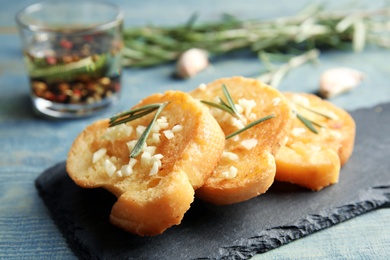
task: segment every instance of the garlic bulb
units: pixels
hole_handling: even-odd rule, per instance
[[[180,56],[178,61],[176,65],[176,71],[178,76],[182,78],[187,78],[191,77],[195,75],[206,68],[209,65],[208,56],[207,52],[205,50],[194,48],[193,48],[186,51]]]
[[[344,67],[336,68],[327,70],[321,75],[320,82],[320,95],[325,98],[330,98],[338,95],[345,92],[349,91],[357,86],[363,80],[363,75],[360,71]]]

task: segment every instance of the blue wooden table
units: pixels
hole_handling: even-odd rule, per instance
[[[175,66],[169,64],[147,69],[123,69],[123,90],[120,102],[102,113],[88,118],[73,120],[51,120],[38,117],[33,113],[29,97],[29,87],[21,53],[21,48],[14,21],[14,15],[21,8],[34,2],[30,0],[11,1],[1,0],[0,21],[0,259],[71,259],[75,257],[49,215],[34,186],[34,180],[47,168],[66,159],[70,145],[79,132],[89,124],[99,118],[106,117],[130,107],[143,97],[155,92],[162,92],[168,89],[187,90],[193,89],[201,83],[209,82],[217,78],[238,75],[252,77],[257,75],[263,67],[256,57],[238,55],[216,60],[210,68],[190,80],[178,80],[171,77]],[[255,256],[255,259],[387,259],[390,255],[390,208],[382,208],[306,237],[261,255]],[[381,49],[371,48],[361,53],[331,51],[321,55],[319,64],[303,66],[291,72],[279,87],[281,90],[313,92],[317,90],[320,75],[325,69],[338,66],[347,66],[363,71],[367,77],[358,88],[347,94],[331,99],[334,103],[347,109],[356,109],[390,101],[390,51]],[[224,13],[230,13],[242,19],[260,19],[294,14],[309,2],[304,0],[294,1],[282,0],[268,1],[264,0],[252,1],[181,1],[177,0],[161,1],[132,1],[114,1],[125,10],[125,26],[136,26],[148,23],[168,25],[183,23],[196,11],[203,20],[216,20]],[[368,1],[357,1],[361,6],[371,8],[382,6],[385,1]],[[352,2],[339,0],[327,2],[330,7],[346,6]]]

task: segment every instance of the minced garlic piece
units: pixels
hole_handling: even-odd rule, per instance
[[[257,119],[257,115],[254,113],[250,113],[248,117],[249,120],[253,121]]]
[[[152,157],[152,156],[148,151],[144,151],[141,156],[141,164],[142,166],[146,166],[149,165],[150,161]]]
[[[248,150],[250,150],[256,146],[258,142],[258,140],[256,139],[249,139],[241,141],[241,145]]]
[[[342,133],[338,131],[328,129],[330,130],[328,130],[330,135],[331,136],[336,139],[341,139],[342,137]]]
[[[234,117],[232,117],[231,120],[231,124],[237,128],[237,129],[241,129],[245,127],[244,123],[241,120]]]
[[[166,117],[164,116],[161,117],[156,120],[156,122],[160,127],[162,129],[166,129],[169,125],[169,124]]]
[[[305,133],[306,131],[306,129],[302,127],[294,127],[291,131],[292,135],[295,136],[299,136]]]
[[[163,132],[167,139],[172,139],[174,136],[174,134],[172,130],[167,130],[163,131]]]
[[[161,160],[163,157],[163,155],[161,154],[156,154],[151,157],[151,162],[158,162],[159,167],[161,167]]]
[[[226,158],[230,160],[234,161],[238,160],[238,155],[232,152],[228,152],[224,151],[222,155],[222,157]]]
[[[176,125],[172,128],[172,132],[175,133],[180,132],[183,128],[183,126],[181,125]]]
[[[128,164],[132,169],[137,162],[137,159],[133,158],[130,158],[130,160]]]
[[[104,162],[104,167],[107,174],[111,177],[114,173],[116,170],[116,166],[108,159],[107,158]]]
[[[126,143],[126,144],[128,148],[129,152],[131,152],[134,148],[137,142],[137,140],[133,140]]]
[[[123,166],[122,165],[121,172],[123,176],[128,176],[132,174],[133,172],[133,167],[132,169],[131,165],[128,164]]]
[[[107,149],[105,148],[100,148],[100,149],[96,151],[93,155],[92,162],[95,163],[104,157],[105,154],[106,156]]]
[[[157,147],[155,146],[147,146],[145,147],[144,147],[143,151],[146,151],[150,153],[152,157],[154,155]]]
[[[238,104],[243,107],[244,112],[240,112],[242,113],[248,118],[250,114],[251,113],[253,108],[256,107],[257,104],[256,103],[254,100],[250,100],[243,98],[242,98],[238,100]]]
[[[133,130],[133,128],[132,127],[125,124],[121,124],[119,125],[107,128],[106,132],[104,136],[106,138],[111,141],[116,140],[116,139],[125,137],[130,136]]]
[[[163,117],[158,118],[152,129],[152,132],[157,133],[162,129],[166,129],[169,125],[169,124],[166,117],[165,116],[161,116]]]
[[[126,176],[124,177],[130,176],[133,172],[133,168],[137,161],[136,159],[132,158],[130,158],[130,160],[128,164],[122,166],[120,170],[116,171],[116,175],[119,177],[121,177]]]
[[[301,105],[308,107],[310,106],[310,102],[309,99],[301,95],[297,94],[294,94],[292,98],[293,102],[294,102]]]
[[[152,165],[152,167],[149,173],[149,175],[153,175],[157,174],[159,169],[162,165],[161,158],[162,160],[163,156],[162,154],[157,154],[153,156],[152,155],[150,162]]]
[[[222,176],[228,179],[231,179],[236,177],[238,172],[238,169],[236,167],[232,166],[230,166],[229,171],[222,172]]]
[[[148,140],[149,143],[154,144],[158,144],[160,142],[160,138],[161,134],[159,133],[152,133],[152,135]]]
[[[231,138],[229,139],[235,142],[238,142],[240,139],[239,135],[236,135]]]
[[[275,97],[277,98],[272,99],[272,103],[274,107],[275,106],[279,105],[282,99],[279,97]]]
[[[150,170],[149,175],[151,175],[149,176],[154,175],[158,173],[159,165],[158,167],[158,162],[154,162],[151,169]]]

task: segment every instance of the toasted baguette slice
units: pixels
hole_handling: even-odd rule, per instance
[[[293,127],[288,137],[288,141],[285,146],[280,149],[276,156],[276,160],[277,170],[275,179],[278,181],[291,182],[315,191],[320,190],[327,186],[338,182],[340,169],[347,161],[351,155],[354,147],[355,131],[355,122],[348,112],[312,94],[295,93],[283,93],[289,99],[294,110],[303,117],[321,125],[324,128],[316,127],[318,134],[311,131],[296,117],[294,121]],[[310,109],[332,118],[330,119],[309,110]]]
[[[285,142],[287,134],[290,130],[292,119],[291,110],[283,95],[275,89],[256,80],[239,77],[218,79],[207,85],[201,86],[190,93],[194,98],[218,103],[220,98],[227,102],[223,94],[222,85],[226,86],[241,115],[241,121],[224,111],[211,106],[210,110],[219,123],[225,134],[228,135],[256,120],[273,114],[274,117],[255,126],[226,141],[224,153],[220,162],[204,185],[196,191],[196,196],[204,200],[218,205],[231,204],[247,200],[265,192],[273,184],[276,168],[274,155]]]
[[[162,112],[146,142],[147,146],[140,155],[130,160],[129,153],[145,127],[151,122],[155,112],[130,122],[113,127],[108,128],[109,120],[100,120],[87,127],[75,140],[69,152],[67,162],[67,170],[71,178],[80,186],[88,188],[103,187],[117,196],[118,200],[113,206],[109,220],[115,225],[132,233],[140,235],[157,235],[173,225],[179,224],[194,198],[194,190],[203,184],[206,178],[210,175],[220,158],[224,147],[224,134],[216,121],[205,107],[186,93],[175,91],[169,91],[164,94],[155,94],[142,100],[136,107],[140,107],[148,104],[170,102]],[[137,160],[133,167],[134,159]],[[154,154],[155,158],[149,158]]]

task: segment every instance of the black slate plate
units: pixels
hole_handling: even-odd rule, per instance
[[[36,186],[57,225],[66,238],[70,246],[78,257],[90,259],[185,259],[204,258],[244,259],[280,246],[319,230],[326,228],[377,208],[390,206],[390,102],[370,109],[360,109],[351,113],[357,124],[357,133],[354,153],[347,165],[342,169],[339,183],[318,192],[311,192],[296,186],[285,183],[275,183],[267,193],[251,200],[234,205],[218,207],[196,200],[186,215],[181,225],[171,228],[161,235],[153,237],[139,237],[114,228],[107,220],[115,198],[103,189],[88,190],[77,187],[67,175],[64,162],[50,168],[37,178]]]

